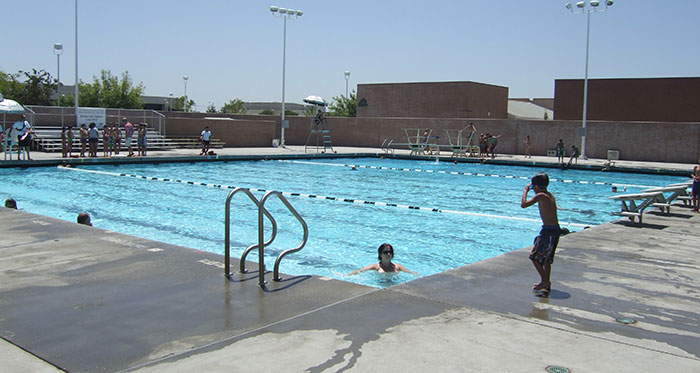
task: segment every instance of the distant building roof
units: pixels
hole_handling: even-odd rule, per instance
[[[531,119],[538,120],[553,119],[553,111],[529,101],[525,101],[518,99],[508,99],[508,117],[512,119]]]

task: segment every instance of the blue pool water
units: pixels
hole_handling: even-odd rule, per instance
[[[424,276],[457,267],[530,245],[540,226],[537,208],[520,209],[522,188],[536,172],[546,171],[552,179],[549,190],[557,197],[560,223],[573,231],[614,220],[610,213],[620,208],[610,199],[612,182],[633,192],[650,187],[685,181],[680,177],[518,167],[491,165],[364,158],[305,161],[254,161],[156,165],[82,166],[75,169],[44,168],[0,169],[0,199],[14,197],[22,210],[72,221],[81,210],[89,212],[96,227],[220,254],[224,251],[224,203],[230,189],[192,184],[145,179],[118,175],[126,174],[303,194],[286,196],[309,225],[309,240],[304,250],[285,257],[279,269],[283,273],[298,275],[313,274],[381,287],[414,279],[410,274],[384,275],[369,272],[347,277],[349,272],[377,261],[377,246],[386,241],[395,247],[395,261]],[[257,242],[257,210],[248,198],[239,193],[232,201],[232,256],[239,257],[246,247]],[[265,252],[269,270],[281,251],[297,246],[301,239],[301,227],[277,199],[271,198],[268,207],[278,221],[278,238]],[[257,261],[257,253],[247,259]]]

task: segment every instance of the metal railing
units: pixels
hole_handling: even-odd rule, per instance
[[[272,243],[276,237],[277,231],[277,224],[274,218],[264,206],[270,196],[277,196],[285,206],[301,224],[303,229],[303,237],[301,242],[297,247],[286,250],[279,254],[275,261],[273,273],[273,281],[281,281],[279,274],[279,266],[282,259],[287,255],[301,250],[305,245],[308,239],[308,227],[305,221],[296,210],[280,192],[276,191],[267,191],[259,201],[248,189],[239,187],[233,190],[228,196],[226,200],[225,213],[225,258],[224,269],[226,278],[230,278],[230,201],[235,194],[242,191],[255,203],[258,208],[258,243],[250,246],[245,249],[240,259],[240,273],[247,273],[245,266],[246,256],[254,249],[258,248],[258,267],[259,285],[263,287],[266,283],[265,278],[264,248]],[[266,216],[272,225],[272,233],[270,237],[266,242],[264,239],[264,223],[263,216]]]
[[[224,268],[226,277],[230,277],[230,202],[234,195],[240,192],[244,193],[255,203],[259,210],[261,209],[260,201],[246,188],[237,187],[227,195],[225,210],[225,261]],[[263,243],[261,247],[268,246],[273,241],[276,236],[277,230],[277,225],[275,219],[267,210],[263,208],[263,212],[272,223],[272,233],[269,240]],[[259,247],[260,243],[249,246],[246,250],[245,249],[240,261],[240,272],[245,274],[245,259],[249,252],[254,249]],[[263,226],[259,226],[259,230],[261,230]]]
[[[106,108],[106,123],[116,123],[121,124],[121,118],[126,117],[132,122],[139,122],[148,124],[150,128],[154,129],[164,136],[166,135],[166,116],[163,114],[154,110],[128,109],[118,109]],[[60,116],[60,127],[70,125],[76,127],[77,120],[74,107],[41,106],[31,105],[24,107],[31,112],[27,114],[28,118],[33,127],[36,127],[36,123],[42,123],[38,126],[45,126],[47,122],[55,122],[58,126],[58,121]]]

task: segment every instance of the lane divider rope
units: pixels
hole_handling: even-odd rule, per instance
[[[405,168],[393,167],[340,164],[308,161],[292,160],[277,160],[280,162],[328,166],[354,168],[359,168],[385,170],[431,173],[458,175],[468,176],[487,177],[514,179],[530,180],[530,177],[520,176],[479,173],[452,171],[412,168]],[[602,185],[623,187],[646,188],[654,188],[659,186],[650,186],[630,184],[602,182],[579,180],[575,180],[551,178],[550,181],[580,184]]]
[[[498,215],[456,210],[423,207],[392,203],[377,201],[369,201],[311,194],[291,192],[280,192],[286,196],[290,196],[323,200],[337,201],[362,205],[371,205],[433,212],[500,219],[541,223],[539,219]],[[91,170],[69,167],[58,166],[58,169],[121,177],[127,177],[146,180],[177,183],[223,189],[235,189],[235,186],[199,182],[170,178],[163,178],[131,174],[110,172],[106,171]],[[560,222],[560,226],[567,226],[583,228],[591,226],[588,224],[571,223],[565,222]],[[268,190],[256,188],[247,188],[249,191],[267,193]]]

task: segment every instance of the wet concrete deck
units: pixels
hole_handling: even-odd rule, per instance
[[[368,371],[390,364],[392,369],[411,371],[433,370],[538,372],[553,364],[576,372],[593,371],[700,371],[700,262],[696,251],[700,244],[699,215],[680,205],[673,205],[670,215],[646,214],[643,225],[631,225],[624,221],[606,224],[562,237],[553,268],[553,288],[550,298],[535,297],[528,289],[538,279],[524,249],[382,290],[315,276],[291,277],[262,289],[257,284],[257,271],[225,279],[219,255],[133,237],[24,212],[0,208],[0,334],[5,341],[0,346],[4,366],[10,371],[206,371],[273,369],[287,371]],[[614,320],[623,316],[637,321],[628,326]]]

